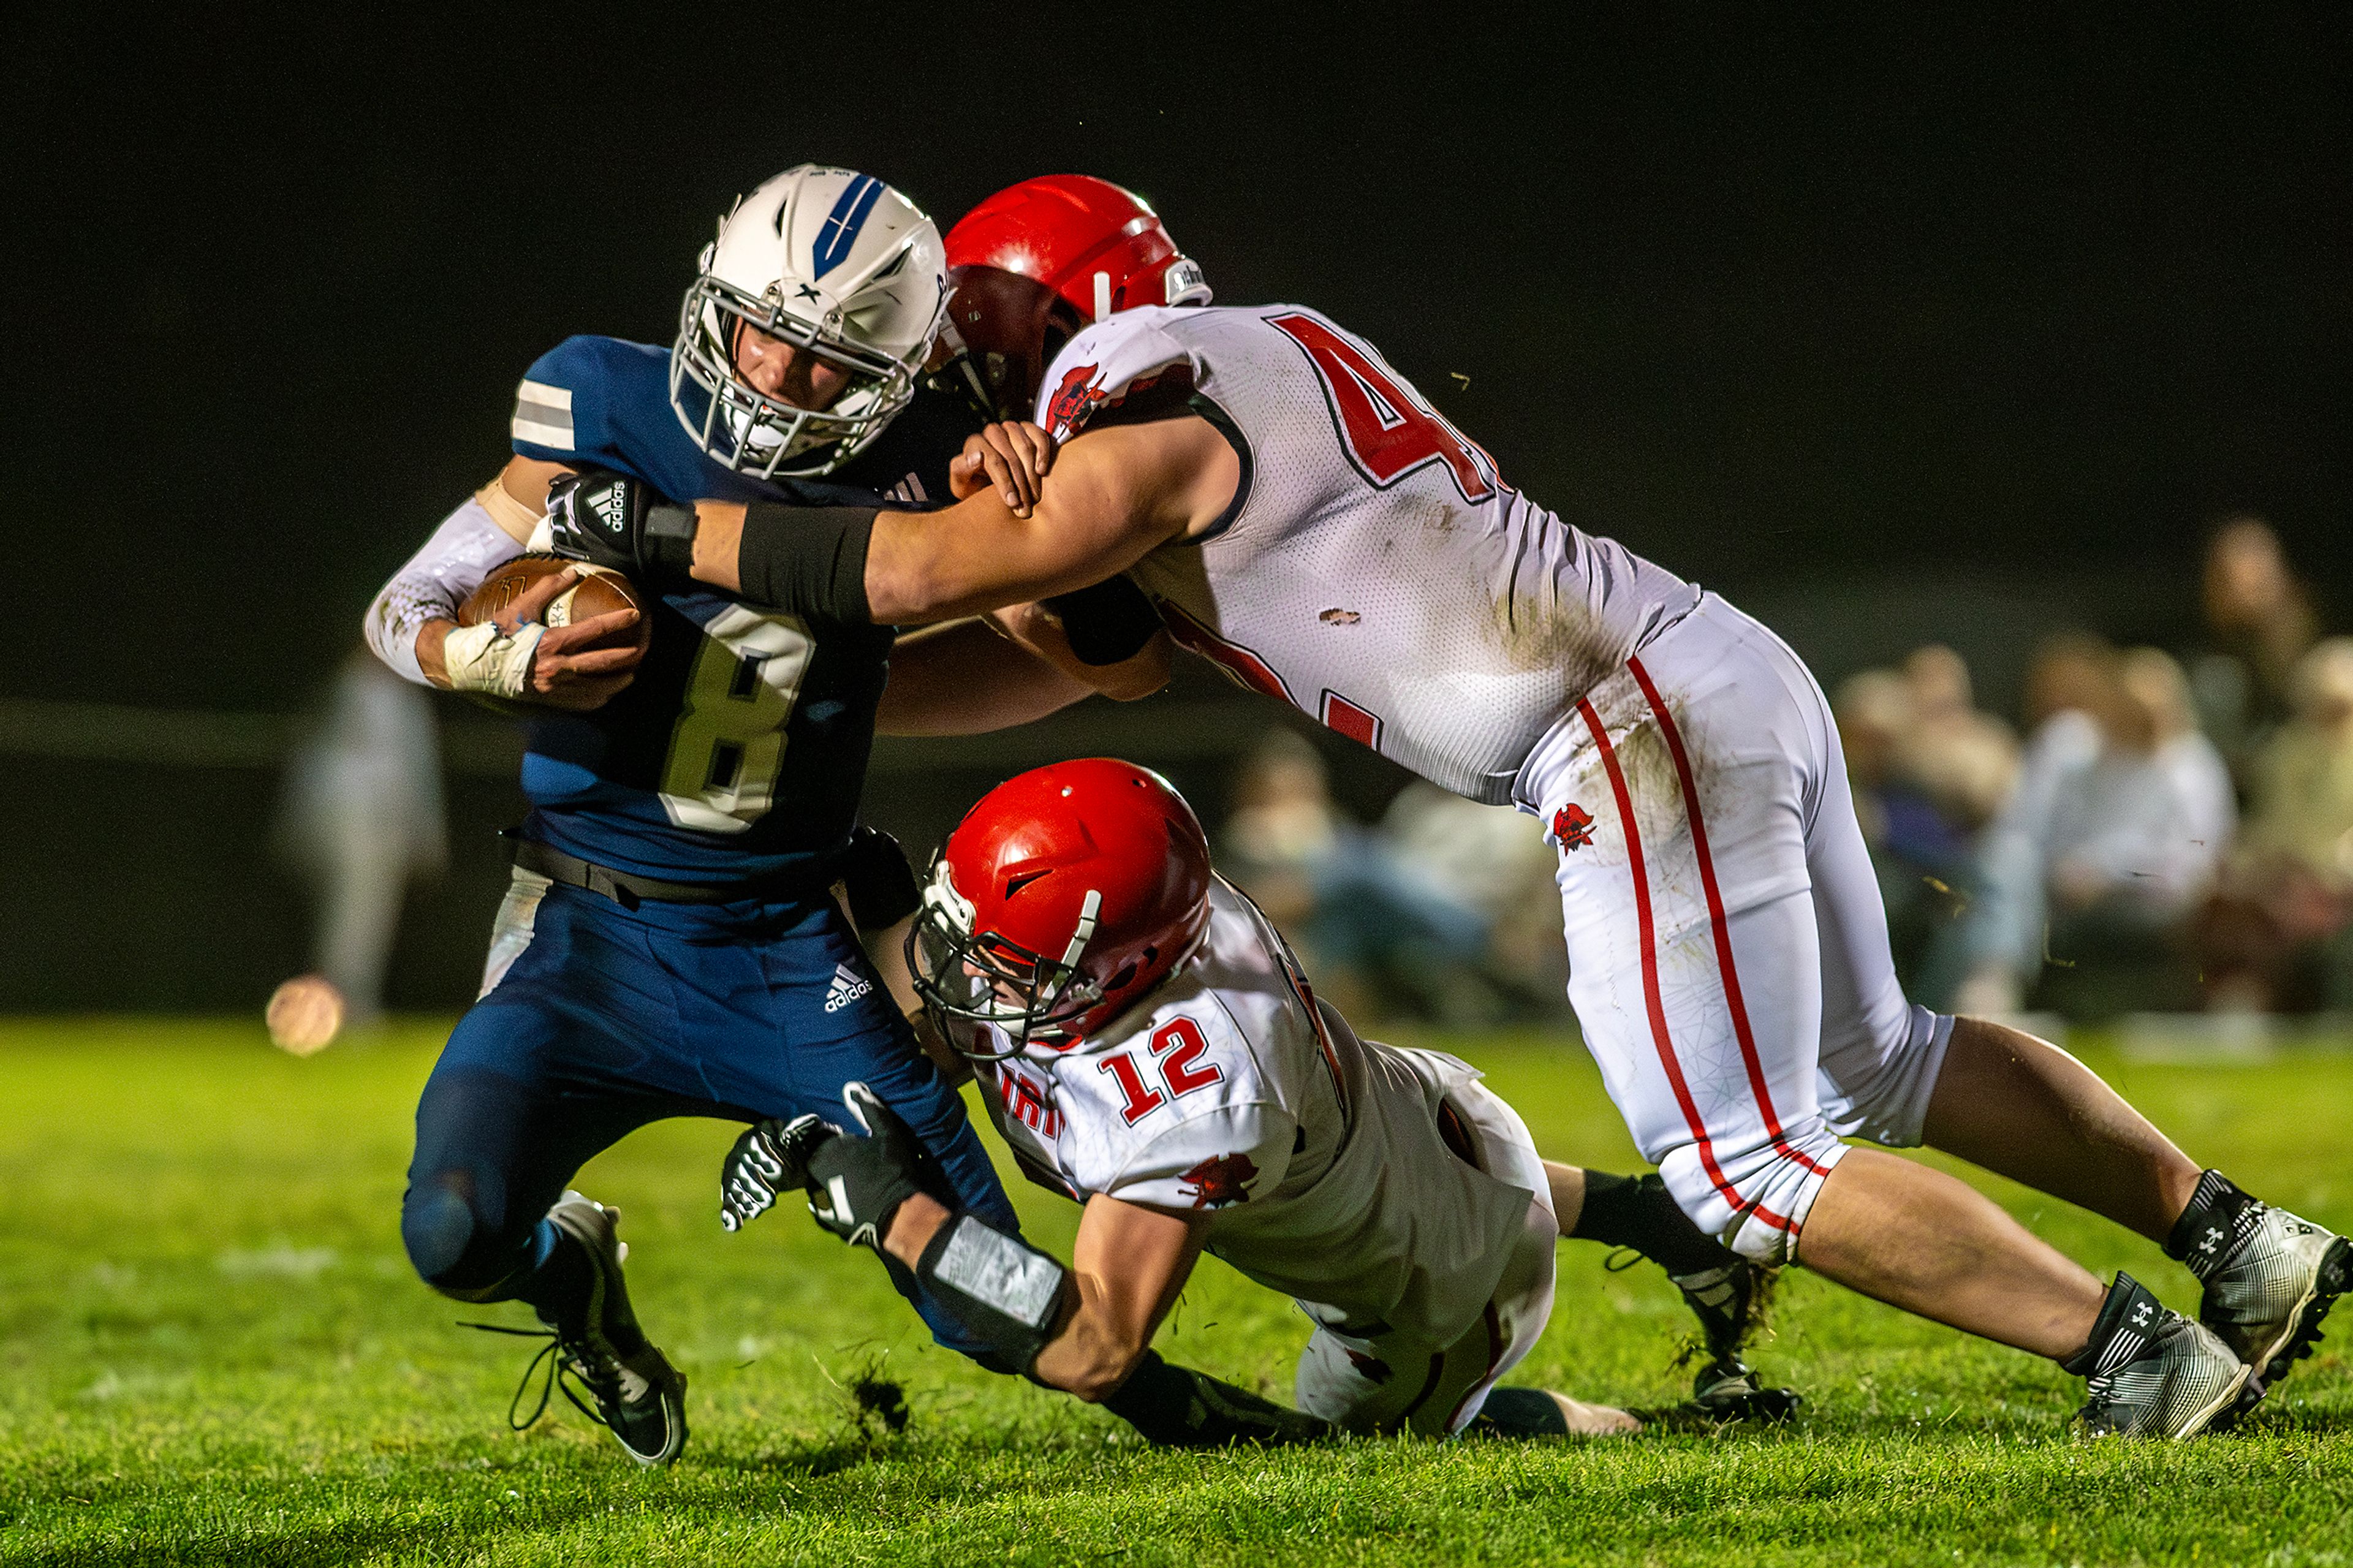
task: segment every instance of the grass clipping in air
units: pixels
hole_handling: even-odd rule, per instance
[[[2336,1346],[2353,1336],[2353,1313],[2240,1433],[2179,1445],[2076,1442],[2064,1432],[2079,1387],[2044,1363],[1893,1313],[1798,1272],[1785,1278],[1757,1365],[1809,1399],[1787,1429],[1510,1445],[1364,1441],[1303,1453],[1155,1454],[1100,1413],[934,1348],[868,1256],[849,1253],[787,1204],[736,1237],[717,1227],[715,1172],[736,1129],[708,1121],[654,1126],[589,1165],[575,1184],[624,1208],[631,1292],[647,1329],[690,1378],[691,1444],[674,1470],[643,1472],[565,1404],[521,1436],[501,1416],[529,1350],[453,1326],[461,1316],[530,1321],[525,1307],[462,1308],[417,1284],[401,1254],[397,1220],[415,1100],[444,1029],[398,1029],[304,1061],[272,1049],[251,1025],[0,1025],[0,1563],[823,1563],[927,1562],[1687,1563],[2340,1563],[2353,1554],[2353,1376]],[[2353,1226],[2353,1170],[2338,1131],[2353,1119],[2353,1055],[2221,1067],[2128,1064],[2088,1055],[2196,1156],[2321,1222]],[[1686,1393],[1688,1319],[1655,1268],[1607,1273],[1603,1248],[1567,1244],[1552,1327],[1512,1380],[1630,1405],[1667,1405]],[[1482,1065],[1554,1156],[1622,1170],[1633,1161],[1589,1061],[1573,1041],[1435,1039]],[[1171,1357],[1283,1398],[1307,1324],[1289,1303],[1206,1260],[1160,1344]],[[2195,1285],[2153,1247],[2056,1202],[1995,1185],[2020,1217],[2103,1275],[2126,1267],[2176,1307],[2194,1306]],[[1066,1250],[1078,1211],[1008,1174],[1034,1238]]]

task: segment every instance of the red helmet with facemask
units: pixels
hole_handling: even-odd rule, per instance
[[[1184,798],[1155,773],[1115,759],[1086,759],[1031,770],[997,787],[972,807],[937,857],[909,939],[910,967],[918,991],[958,1048],[983,1058],[1007,1055],[1036,1043],[1065,1049],[1135,1004],[1195,952],[1209,921],[1210,863],[1205,834]]]
[[[1140,306],[1207,304],[1212,296],[1198,265],[1181,254],[1149,205],[1130,191],[1090,175],[1052,175],[1026,180],[985,199],[952,228],[944,240],[950,288],[947,331],[963,344],[976,388],[1002,417],[1028,419],[1052,355],[1080,330],[1116,311]]]

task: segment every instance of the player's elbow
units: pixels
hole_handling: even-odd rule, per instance
[[[1165,631],[1157,631],[1141,651],[1115,666],[1104,667],[1095,689],[1117,701],[1134,701],[1157,693],[1167,686],[1172,675],[1172,641]]]
[[[1061,1352],[1042,1357],[1035,1371],[1040,1379],[1089,1404],[1099,1404],[1115,1394],[1140,1364],[1148,1348],[1148,1342],[1089,1321],[1082,1312],[1054,1349]]]
[[[1139,1346],[1116,1357],[1105,1357],[1092,1363],[1071,1382],[1066,1392],[1088,1404],[1100,1404],[1113,1396],[1126,1382],[1143,1358],[1144,1347]]]

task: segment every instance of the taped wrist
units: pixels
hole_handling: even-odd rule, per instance
[[[1134,1373],[1102,1405],[1157,1446],[1209,1448],[1245,1441],[1271,1446],[1310,1441],[1329,1436],[1335,1429],[1327,1422],[1267,1400],[1190,1369],[1169,1363],[1149,1350]]]
[[[443,646],[443,663],[451,689],[514,698],[525,693],[534,653],[546,628],[537,622],[524,625],[510,637],[493,622],[485,621],[471,626],[454,627],[447,634]]]
[[[1092,667],[1123,663],[1141,650],[1163,624],[1148,597],[1133,581],[1122,574],[1077,591],[1047,598],[1044,603],[1060,620],[1073,653],[1081,661]]]
[[[999,1231],[969,1214],[958,1213],[939,1228],[918,1260],[915,1279],[977,1337],[988,1343],[1015,1371],[1027,1373],[1052,1335],[1068,1283],[1068,1271],[1054,1258]]]
[[[777,609],[850,624],[871,624],[871,610],[864,582],[866,561],[878,509],[796,506],[757,501],[747,506],[739,545],[738,573],[743,598]]]
[[[879,829],[860,826],[853,831],[841,872],[852,922],[861,933],[884,931],[915,912],[921,903],[921,894],[913,870],[895,837]]]

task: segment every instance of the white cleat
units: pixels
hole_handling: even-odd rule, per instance
[[[2241,1407],[2250,1406],[2289,1373],[2295,1361],[2311,1353],[2336,1298],[2353,1289],[2353,1243],[2280,1208],[2257,1204],[2249,1209],[2234,1237],[2213,1230],[2189,1261],[2205,1284],[2199,1319],[2254,1371]]]
[[[2208,1430],[2221,1417],[2233,1413],[2252,1370],[2211,1330],[2165,1308],[2128,1277],[2120,1275],[2117,1281],[2133,1292],[2125,1321],[2116,1329],[2088,1374],[2086,1401],[2075,1418],[2082,1432],[2090,1436],[2122,1436],[2186,1438]]]

